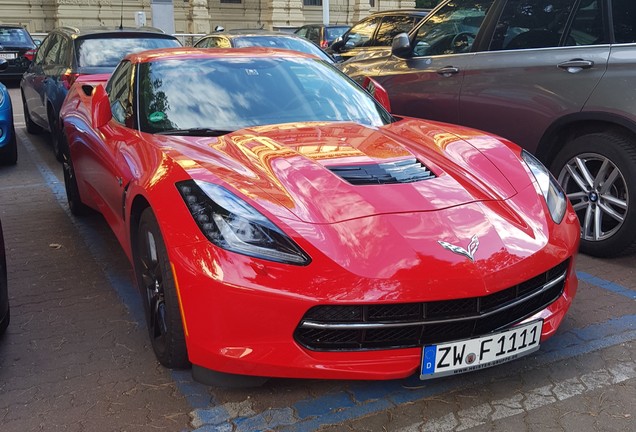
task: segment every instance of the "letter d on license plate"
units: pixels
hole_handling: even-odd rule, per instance
[[[470,339],[435,345],[428,345],[423,348],[422,361],[420,379],[424,380],[447,375],[456,374],[489,367],[509,361],[530,353],[538,349],[543,324],[543,320],[537,320],[502,331]]]

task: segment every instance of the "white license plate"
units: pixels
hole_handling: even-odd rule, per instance
[[[0,58],[9,59],[15,59],[17,58],[17,54],[15,53],[8,53],[4,52],[6,53],[0,53]]]
[[[424,380],[452,374],[457,374],[492,366],[506,362],[530,353],[538,349],[543,324],[543,320],[538,320],[503,331],[475,338],[435,345],[424,346],[423,351],[420,379]]]

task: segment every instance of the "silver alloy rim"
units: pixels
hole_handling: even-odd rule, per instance
[[[614,235],[622,227],[627,214],[629,203],[629,193],[625,179],[619,168],[609,159],[599,154],[591,153],[584,153],[574,157],[568,161],[559,174],[558,180],[565,191],[579,218],[581,225],[581,237],[585,240],[595,242],[604,240]]]

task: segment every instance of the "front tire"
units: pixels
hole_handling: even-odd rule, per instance
[[[29,134],[39,134],[44,130],[34,122],[31,117],[28,108],[24,95],[22,95],[23,106],[23,110],[25,119],[26,129]]]
[[[178,297],[169,259],[159,226],[154,214],[150,208],[146,208],[141,215],[134,245],[134,264],[137,283],[142,296],[150,340],[155,354],[159,362],[165,367],[181,369],[190,367],[189,363]]]
[[[552,163],[551,170],[565,191],[577,214],[581,225],[581,252],[598,257],[609,257],[628,254],[636,251],[636,209],[629,207],[636,198],[636,144],[625,135],[614,131],[604,131],[581,135],[568,142]]]

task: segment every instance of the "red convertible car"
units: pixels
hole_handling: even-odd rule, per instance
[[[464,372],[502,363],[533,351],[557,330],[576,293],[575,257],[580,233],[577,217],[557,183],[534,157],[508,141],[469,128],[392,116],[375,99],[333,67],[309,55],[276,49],[202,50],[183,48],[142,52],[125,57],[104,86],[93,77],[79,79],[68,95],[61,116],[68,151],[63,170],[70,209],[78,216],[93,208],[104,216],[131,261],[145,306],[150,340],[159,362],[172,369],[193,366],[193,376],[201,382],[226,385],[252,385],[268,377],[348,379],[396,379],[416,373],[423,379]]]

